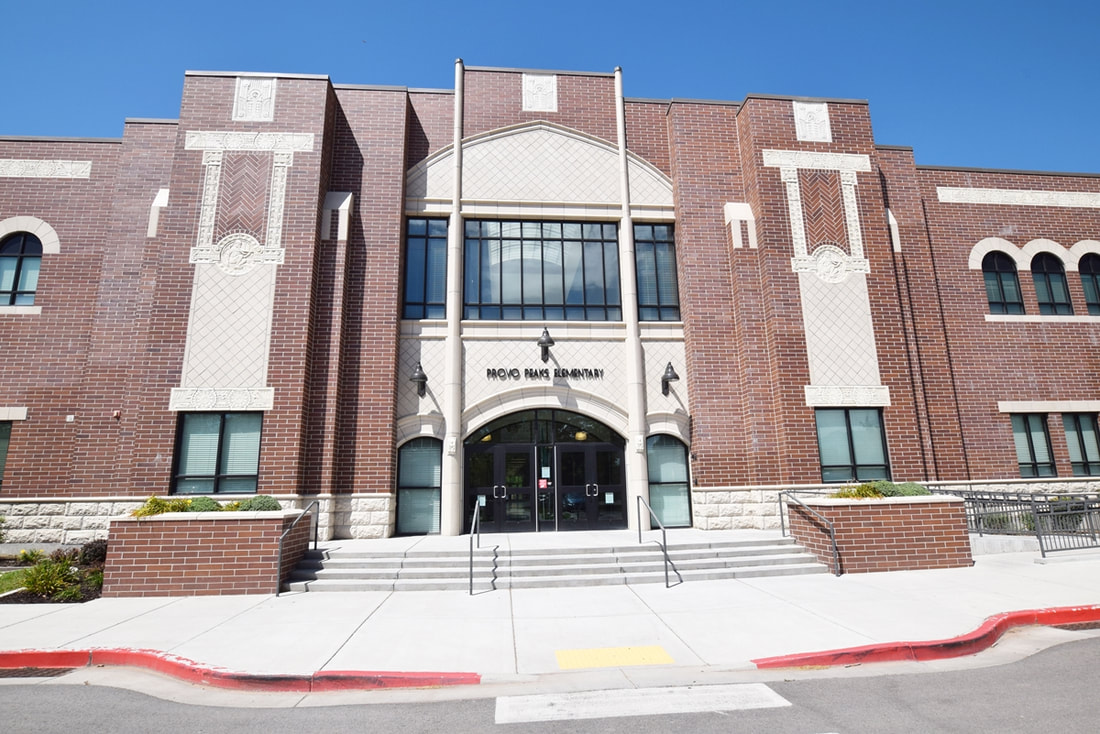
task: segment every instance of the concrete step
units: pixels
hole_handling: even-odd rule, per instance
[[[552,549],[508,549],[485,547],[474,551],[474,593],[481,589],[542,588],[665,582],[665,559],[657,543],[649,543],[606,547],[592,546]],[[286,588],[297,591],[351,591],[460,590],[469,589],[469,551],[418,551],[373,553],[335,548],[309,552],[292,574]],[[678,571],[683,580],[723,579],[827,572],[827,568],[789,538],[770,538],[708,543],[680,543],[667,549],[671,560],[670,576],[676,584]]]

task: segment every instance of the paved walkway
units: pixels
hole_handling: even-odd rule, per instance
[[[501,590],[473,595],[455,591],[319,593],[213,597],[102,599],[79,605],[0,605],[0,652],[112,649],[156,651],[163,660],[182,658],[185,664],[261,676],[309,677],[336,671],[428,672],[441,675],[472,674],[484,684],[554,679],[555,673],[629,676],[630,684],[755,670],[760,659],[848,648],[884,650],[900,642],[944,640],[974,634],[988,618],[1007,612],[1059,608],[1061,617],[1042,620],[1100,619],[1100,552],[1054,556],[1041,563],[1037,551],[978,556],[973,568],[833,576],[829,574],[720,581],[691,581],[667,590],[662,584],[579,588]],[[428,537],[369,541],[375,549],[468,548],[468,539]],[[482,543],[529,547],[552,540],[530,534],[483,537]],[[697,535],[712,542],[746,534],[678,530],[676,541],[689,542]],[[582,534],[555,535],[552,542],[583,545],[593,542]],[[368,543],[364,541],[334,541],[328,545]],[[470,682],[468,675],[450,682]]]

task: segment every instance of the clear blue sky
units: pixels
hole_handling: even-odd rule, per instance
[[[125,117],[176,118],[184,70],[252,71],[326,74],[336,83],[453,88],[453,60],[461,56],[468,65],[596,71],[622,66],[627,97],[737,99],[752,93],[869,99],[878,143],[913,146],[919,164],[1091,172],[1100,174],[1100,4],[1097,0],[874,2],[836,0],[751,2],[708,0],[530,3],[523,0],[308,2],[147,2],[34,2],[1,2],[5,39],[0,71],[0,135],[118,137]]]

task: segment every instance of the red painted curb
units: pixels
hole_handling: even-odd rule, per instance
[[[25,668],[80,668],[92,666],[126,666],[143,668],[191,683],[235,690],[299,693],[397,688],[422,688],[480,684],[480,674],[453,672],[326,671],[319,671],[312,674],[262,674],[242,673],[205,665],[185,658],[153,650],[127,649],[93,649],[89,650],[28,650],[0,652],[0,669]]]
[[[751,661],[760,669],[815,666],[820,667],[876,662],[901,661],[921,661],[950,658],[973,654],[989,648],[1011,627],[1033,625],[1056,625],[1100,621],[1100,605],[1064,607],[1009,612],[989,617],[975,631],[953,638],[931,641],[885,643],[811,653],[796,654],[756,659]]]

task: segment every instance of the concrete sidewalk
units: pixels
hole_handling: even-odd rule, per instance
[[[102,599],[79,605],[0,605],[0,651],[147,650],[190,666],[259,676],[308,677],[336,671],[404,673],[477,674],[483,684],[528,681],[563,672],[643,670],[652,680],[686,670],[698,677],[708,673],[757,670],[753,660],[865,646],[884,649],[899,642],[946,640],[974,634],[991,616],[1022,610],[1093,607],[1077,613],[1077,620],[1100,619],[1100,553],[1052,557],[1041,563],[1037,552],[978,556],[973,568],[834,576],[822,575],[690,582],[668,589],[660,584],[574,588],[499,590],[471,596],[463,592],[286,593],[279,597],[262,596]],[[439,539],[395,539],[393,546],[453,542]],[[507,543],[538,543],[528,536],[508,536]]]

